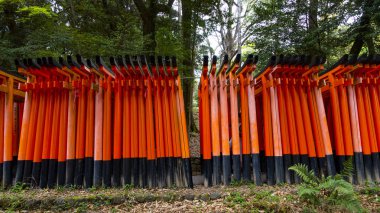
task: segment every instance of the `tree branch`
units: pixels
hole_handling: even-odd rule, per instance
[[[250,36],[251,35],[254,33],[250,33],[249,36],[243,38],[241,42],[242,47],[246,41],[247,41]]]
[[[255,24],[253,23],[250,24],[246,27],[245,28],[244,32],[242,33],[242,37],[245,37],[250,30],[250,28]]]

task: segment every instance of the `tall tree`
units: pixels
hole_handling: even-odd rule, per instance
[[[181,13],[180,17],[181,23],[181,30],[182,52],[182,69],[184,78],[183,80],[184,98],[187,123],[188,130],[197,131],[197,128],[194,121],[193,111],[194,89],[194,71],[196,66],[198,45],[207,37],[207,33],[203,34],[201,33],[206,31],[205,26],[205,16],[211,14],[212,8],[214,8],[216,4],[216,0],[181,0]]]
[[[149,53],[155,53],[155,49],[157,45],[156,40],[156,22],[157,16],[159,12],[163,12],[170,13],[172,9],[172,6],[174,2],[174,0],[169,0],[165,3],[162,3],[157,0],[149,0],[145,1],[141,0],[134,0],[135,5],[139,12],[142,23],[142,29],[144,37],[144,51],[148,52]]]
[[[237,53],[241,53],[241,46],[245,44],[248,38],[252,35],[252,31],[250,28],[253,24],[248,22],[246,18],[249,10],[247,10],[246,5],[243,12],[243,0],[218,0],[215,8],[216,14],[215,18],[211,24],[213,35],[217,37],[219,45],[221,49],[222,55],[227,54],[229,58],[233,58]]]
[[[259,52],[262,59],[259,63],[265,62],[265,58],[272,54],[283,54],[296,53],[326,55],[328,64],[336,60],[337,56],[343,52],[348,51],[350,40],[348,32],[352,21],[356,14],[352,13],[357,9],[352,1],[330,0],[310,0],[306,1],[296,0],[290,0],[286,1],[278,0],[269,1],[265,0],[249,0],[249,7],[251,8],[248,20],[253,24],[251,30],[253,33],[248,42],[252,46]]]
[[[359,22],[359,25],[354,31],[356,35],[355,39],[350,51],[350,54],[359,54],[364,44],[366,44],[368,48],[368,53],[370,54],[374,54],[375,52],[374,40],[373,35],[373,29],[371,25],[373,13],[373,12],[377,9],[373,7],[374,5],[374,0],[366,0],[362,2],[360,6],[362,11],[362,15]],[[378,7],[377,10],[379,9]]]
[[[50,8],[43,4],[44,0],[37,5],[25,0],[12,1],[10,0],[0,1],[0,65],[7,67],[11,66],[14,57],[21,57],[32,53],[34,49],[38,47],[28,45],[29,36],[33,35],[33,32],[41,30],[52,25],[56,19],[56,14],[53,13]]]
[[[193,19],[194,15],[193,6],[193,2],[189,0],[181,0],[182,9],[181,24],[181,28],[183,44],[183,58],[182,62],[183,68],[182,67],[183,72],[183,76],[188,77],[183,80],[183,87],[185,107],[187,123],[187,127],[190,129],[194,129],[194,122],[192,108],[193,95],[194,83],[192,79],[194,76],[194,45],[193,41],[194,41]]]
[[[308,28],[309,34],[317,36],[315,42],[312,42],[312,43],[309,50],[308,51],[309,53],[314,55],[321,51],[320,44],[321,46],[320,35],[320,34],[318,30],[318,6],[318,0],[310,0],[308,15]]]

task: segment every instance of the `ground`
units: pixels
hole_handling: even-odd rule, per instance
[[[19,186],[0,192],[0,211],[65,211],[72,212],[101,211],[108,212],[112,211],[131,212],[325,212],[332,211],[321,207],[312,207],[300,200],[297,194],[297,186],[293,185],[269,186],[256,186],[252,184],[233,184],[232,186],[226,187],[221,186],[208,188],[197,186],[193,189],[183,189],[179,188],[163,189],[134,189],[130,187],[119,189],[85,189],[61,188],[53,190],[44,189],[29,189]],[[359,188],[355,188],[364,209],[369,212],[376,212],[380,211],[380,190],[370,188],[363,187]]]

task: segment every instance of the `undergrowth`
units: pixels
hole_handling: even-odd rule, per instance
[[[308,203],[316,209],[322,209],[330,211],[340,211],[359,212],[363,212],[364,210],[361,205],[360,201],[354,189],[353,185],[346,180],[352,175],[353,169],[352,160],[348,160],[343,164],[344,168],[342,172],[334,176],[324,177],[317,177],[312,170],[309,170],[307,166],[303,164],[297,164],[289,168],[289,169],[294,171],[302,180],[302,184],[298,188],[298,194],[301,200]]]

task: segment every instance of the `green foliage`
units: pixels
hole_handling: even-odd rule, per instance
[[[17,10],[18,13],[22,13],[26,14],[25,16],[19,19],[19,21],[24,22],[29,21],[33,18],[39,16],[41,16],[45,18],[51,18],[57,16],[57,15],[50,10],[52,9],[47,6],[43,7],[33,6],[25,6],[27,7],[22,7]]]
[[[365,198],[368,203],[380,203],[380,186],[377,184],[379,183],[367,182],[364,187],[359,189],[360,196],[361,195],[367,197]]]
[[[306,184],[310,185],[315,186],[319,184],[319,180],[317,176],[316,178],[314,171],[313,170],[309,170],[307,165],[303,164],[297,164],[292,166],[288,169],[294,171],[303,181]]]
[[[363,32],[364,28],[360,25],[361,17],[364,11],[368,9],[370,16],[370,31],[365,33],[365,39],[374,39],[374,47],[378,52],[380,49],[380,40],[379,36],[380,22],[379,1],[374,1],[373,5],[369,8],[365,8],[366,1],[351,1],[329,0],[320,1],[316,0],[305,1],[291,0],[286,1],[278,0],[248,0],[249,13],[247,18],[252,25],[252,35],[247,42],[249,44],[254,44],[256,52],[260,53],[261,59],[259,62],[262,67],[265,64],[267,59],[273,54],[315,54],[327,56],[327,65],[331,65],[344,53],[348,53],[354,41],[359,33]],[[362,52],[368,52],[368,44],[365,42]]]
[[[246,197],[240,193],[238,192],[232,192],[225,198],[224,202],[228,207],[233,208],[237,208],[235,209],[242,208],[248,208],[249,204]]]
[[[250,181],[244,180],[239,180],[233,179],[230,184],[230,186],[235,187],[241,186],[243,185],[247,185],[251,183]]]
[[[23,183],[17,183],[11,187],[10,190],[12,192],[18,193],[23,191],[29,189],[29,186],[27,184]]]
[[[302,184],[301,184],[298,189],[298,194],[301,198],[302,199],[307,201],[311,203],[312,204],[316,205],[320,204],[319,195],[319,189]]]
[[[229,202],[236,203],[236,204],[240,204],[247,201],[246,200],[239,192],[232,192],[231,194],[227,196],[226,200]]]
[[[181,40],[178,34],[169,27],[165,27],[160,27],[157,32],[156,34],[157,44],[157,54],[164,55],[175,55],[181,57]]]
[[[14,58],[21,57],[60,56],[67,54],[79,53],[86,57],[94,57],[94,55],[111,56],[111,55],[142,54],[144,44],[149,37],[143,35],[142,21],[138,10],[133,1],[101,1],[85,0],[81,1],[61,0],[53,1],[43,0],[39,1],[23,0],[0,0],[0,65],[11,69]],[[172,6],[171,10],[164,10],[157,15],[156,24],[155,31],[156,47],[152,47],[156,54],[169,55],[176,55],[182,62],[185,51],[195,55],[191,50],[183,48],[183,38],[181,34],[181,24],[174,14],[177,14],[176,8]],[[191,21],[188,31],[193,33],[187,36],[195,47],[206,35],[199,37],[198,29],[204,21],[202,16],[212,4],[208,1],[188,1]],[[166,1],[157,1],[161,6],[167,3]]]
[[[288,168],[293,171],[301,178],[303,182],[298,188],[298,194],[302,200],[316,207],[319,206],[333,210],[341,209],[342,210],[346,210],[354,212],[359,212],[363,211],[359,200],[357,196],[351,183],[348,182],[344,179],[351,175],[353,170],[352,160],[348,159],[344,164],[344,169],[341,174],[334,176],[324,177],[318,178],[320,177],[315,176],[314,172],[309,170],[307,166],[302,164],[298,164]]]
[[[372,195],[380,195],[380,186],[376,185],[378,184],[372,183],[366,183],[365,187],[362,189],[360,191],[361,194]]]
[[[257,190],[252,193],[251,194],[251,199],[249,202],[249,204],[251,208],[267,212],[288,212],[289,210],[287,205],[284,205],[284,203],[279,201],[281,200],[279,196],[275,194],[272,190],[268,190],[260,189],[262,190]],[[259,212],[261,211],[256,211]]]
[[[270,197],[271,201],[273,199],[278,200],[278,197],[274,196],[273,197],[273,192],[268,190],[259,190],[261,191],[257,191],[255,194],[255,199],[260,200],[266,199]]]
[[[134,188],[134,185],[132,184],[128,184],[124,185],[123,189],[124,187],[124,190],[128,191]]]

